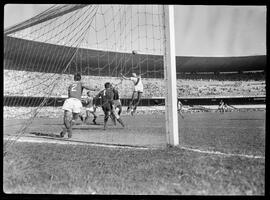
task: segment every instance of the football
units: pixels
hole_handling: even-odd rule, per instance
[[[132,52],[133,55],[137,54],[137,52],[138,51],[134,50]]]

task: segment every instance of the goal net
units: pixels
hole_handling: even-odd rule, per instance
[[[68,94],[67,88],[72,81],[74,73],[81,73],[83,82],[98,90],[90,93],[94,97],[100,90],[104,89],[104,82],[110,82],[118,89],[123,107],[122,117],[128,128],[122,129],[118,126],[109,125],[108,131],[102,131],[102,126],[95,126],[81,123],[75,126],[74,140],[95,143],[125,145],[148,146],[166,143],[164,115],[160,118],[162,123],[156,124],[152,123],[152,119],[160,116],[155,114],[164,111],[164,100],[165,94],[163,58],[164,54],[164,8],[160,5],[107,5],[70,4],[66,5],[55,5],[30,19],[8,28],[4,32],[4,143],[5,152],[15,142],[23,136],[31,138],[52,138],[57,140],[63,124],[63,112],[61,108]],[[133,82],[126,80],[121,80],[120,73],[128,77],[133,73],[140,74],[144,85],[143,95],[135,116],[126,113],[126,108],[130,101],[133,91]],[[101,108],[97,108],[98,122],[103,123],[103,114]],[[86,97],[86,90],[81,96]]]

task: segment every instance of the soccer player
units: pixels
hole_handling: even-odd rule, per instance
[[[226,112],[225,111],[225,106],[223,100],[221,100],[219,104],[218,111],[220,111],[222,113]]]
[[[115,117],[120,124],[124,127],[125,126],[121,118],[120,119],[120,115],[122,111],[122,106],[121,101],[119,97],[119,93],[117,89],[111,84],[111,87],[114,93],[114,96],[112,104],[112,112],[113,112]]]
[[[137,94],[137,101],[134,105],[133,111],[131,112],[132,116],[134,114],[136,110],[138,105],[139,105],[143,91],[143,84],[141,78],[141,76],[140,75],[136,75],[136,73],[132,73],[132,77],[126,77],[122,74],[119,75],[121,75],[123,79],[127,80],[131,80],[134,84],[134,88],[131,101],[127,109],[127,113],[128,112],[132,109],[132,105],[135,99],[135,95]]]
[[[179,99],[178,101],[178,105],[177,105],[179,114],[183,119],[184,117],[182,113],[182,109],[183,105],[181,101]]]
[[[87,98],[84,100],[83,101],[85,102],[86,112],[86,116],[84,120],[82,115],[81,117],[82,121],[88,121],[86,120],[90,119],[90,115],[93,115],[94,119],[92,121],[96,126],[97,122],[96,124],[97,115],[95,114],[96,110],[96,106],[93,105],[93,98],[90,93],[90,91],[88,91],[87,94]]]
[[[76,119],[77,120],[81,111],[82,105],[81,100],[81,96],[84,88],[85,89],[95,91],[95,89],[85,85],[81,80],[81,75],[78,73],[74,75],[74,82],[69,85],[68,90],[68,99],[66,99],[64,103],[62,108],[64,111],[64,124],[65,128],[62,129],[64,130],[60,133],[60,137],[64,137],[67,131],[68,135],[68,139],[72,137],[72,127]]]
[[[103,111],[105,116],[104,117],[104,130],[106,130],[107,126],[107,122],[109,117],[111,117],[115,122],[115,117],[113,112],[112,111],[112,107],[114,95],[114,93],[109,82],[106,82],[104,86],[105,86],[105,89],[99,92],[94,99],[94,104],[96,103],[97,99],[101,98],[101,103]]]

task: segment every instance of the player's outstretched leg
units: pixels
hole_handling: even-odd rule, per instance
[[[130,103],[127,109],[127,113],[129,113],[131,111],[133,102],[134,102],[136,92],[134,91],[132,95],[132,98]]]
[[[72,135],[72,113],[66,110],[64,113],[64,124],[65,128],[62,129],[64,130],[60,133],[60,137],[64,137],[67,131],[68,132],[70,136],[70,132]]]
[[[111,118],[114,125],[115,127],[116,125],[116,120],[115,116],[111,113],[110,118]]]
[[[106,112],[104,118],[104,130],[108,129],[107,128],[107,125],[108,119],[110,115],[110,113],[108,112]]]
[[[85,119],[81,113],[79,116],[79,117],[81,120],[83,124],[85,121]]]
[[[132,110],[131,115],[133,115],[136,111],[137,107],[139,104],[141,99],[142,93],[143,92],[138,92],[137,102],[134,104],[133,112]]]
[[[94,115],[94,119],[91,121],[96,125],[97,125],[96,121],[97,117],[98,116]]]
[[[117,121],[123,126],[121,127],[125,127],[125,126],[121,118],[118,118]]]

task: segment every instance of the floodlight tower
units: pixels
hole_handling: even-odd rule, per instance
[[[176,71],[175,48],[175,40],[174,17],[174,5],[164,5],[163,10],[164,8],[164,24],[165,28],[164,35],[165,42],[164,49],[165,47],[164,60],[164,76],[166,88],[165,108],[166,126],[166,130],[167,144],[174,146],[179,145],[178,124],[177,101],[178,101],[176,88],[177,84],[176,79]]]

